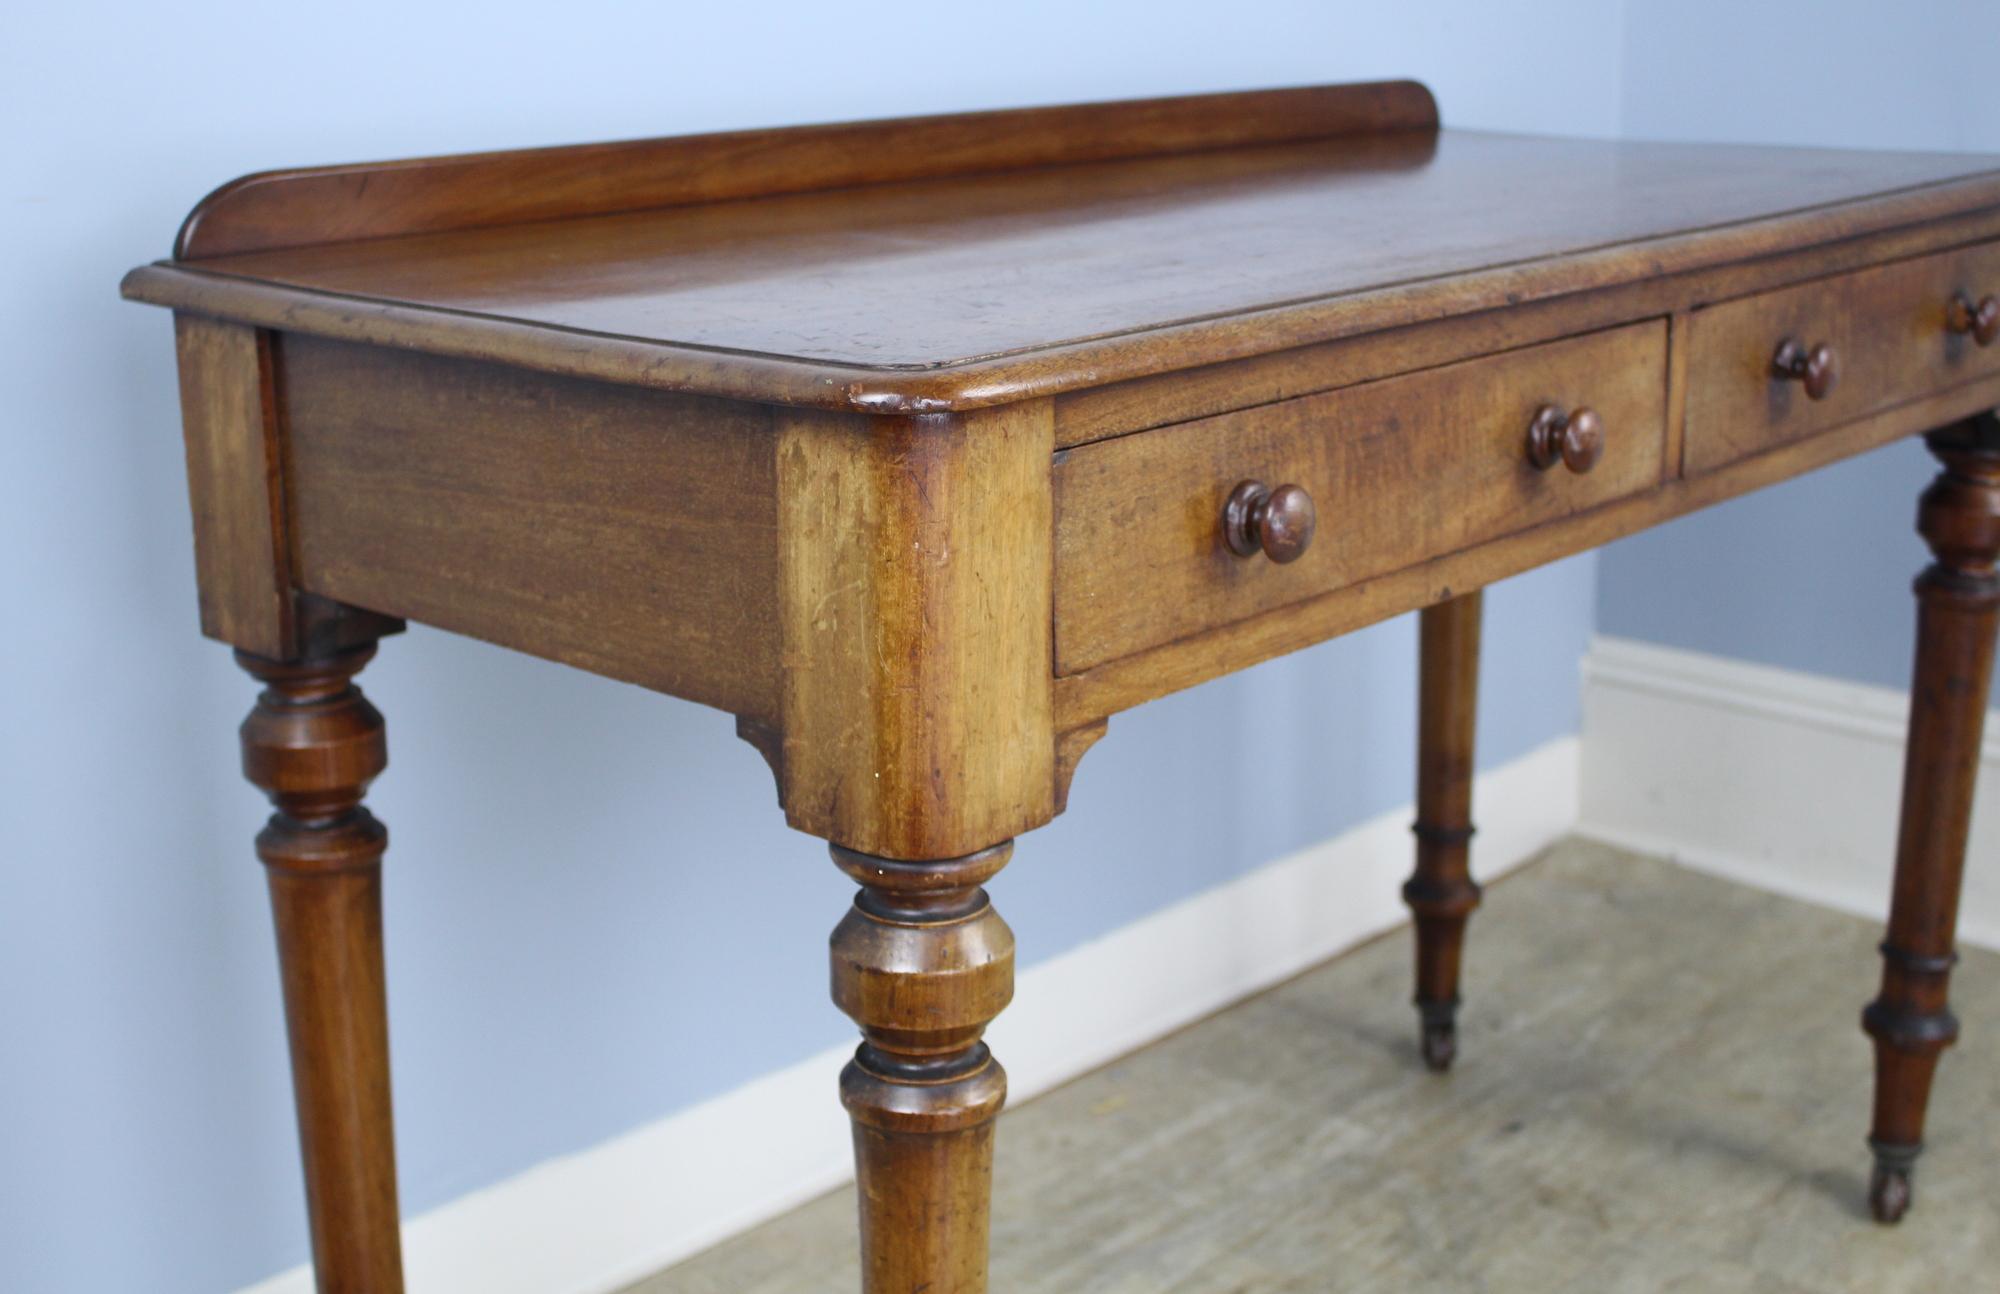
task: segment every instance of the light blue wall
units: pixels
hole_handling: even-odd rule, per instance
[[[257,167],[803,121],[1407,74],[1429,78],[1455,123],[1610,132],[1617,116],[1618,10],[1586,0],[1544,4],[1538,21],[1457,2],[1398,17],[1381,4],[1120,2],[980,6],[396,4],[35,6],[14,11],[0,40],[0,238],[9,268],[0,304],[0,385],[7,397],[0,550],[7,580],[0,811],[0,1290],[215,1294],[301,1261],[305,1243],[267,913],[250,843],[264,809],[237,776],[234,728],[253,692],[220,647],[197,639],[168,319],[115,298],[122,270],[164,252],[180,216],[214,182]],[[391,828],[388,933],[404,1198],[412,1212],[651,1120],[848,1036],[825,996],[824,939],[848,893],[818,844],[781,827],[767,771],[719,714],[420,629],[390,643],[363,680],[389,717],[394,764],[372,800]],[[1405,800],[1410,780],[1413,642],[1406,620],[1122,716],[1082,766],[1070,815],[1027,839],[997,890],[1030,963]],[[1502,761],[1578,724],[1571,662],[1591,632],[1593,564],[1586,559],[1503,586],[1492,605],[1485,760]],[[1248,766],[1254,748],[1286,777]]]
[[[1634,1],[1627,6],[1623,127],[1632,136],[2000,153],[2000,114],[1992,103],[1993,70],[2000,57],[2000,7],[1989,0],[1945,0],[1890,6],[1871,0],[1846,0],[1809,6],[1744,4],[1739,0]],[[1900,688],[1908,687],[1914,612],[1908,583],[1929,557],[1912,530],[1917,494],[1936,466],[1918,442],[1895,445],[1612,546],[1601,557],[1599,626],[1605,632]]]

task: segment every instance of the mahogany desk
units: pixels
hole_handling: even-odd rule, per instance
[[[175,310],[203,623],[265,687],[243,730],[245,771],[278,808],[259,840],[276,916],[320,1289],[375,1294],[401,1289],[379,927],[381,828],[361,799],[385,761],[382,719],[351,683],[381,637],[411,618],[728,710],[771,764],[789,823],[824,839],[860,892],[832,937],[832,993],[865,1038],[840,1087],[855,1128],[866,1288],[873,1294],[984,1290],[992,1126],[1006,1082],[980,1035],[1011,997],[1013,938],[985,894],[1019,836],[1060,812],[1075,764],[1121,709],[1391,616],[1423,610],[1415,913],[1425,1058],[1450,1064],[1461,932],[1480,895],[1466,868],[1480,590],[1489,582],[1904,436],[1925,432],[1944,469],[1918,508],[1936,562],[1918,578],[1918,648],[1903,817],[1881,992],[1862,1017],[1878,1054],[1872,1205],[1885,1221],[1904,1212],[1934,1063],[1957,1029],[1946,1005],[1955,911],[2000,590],[2000,159],[1561,140],[1443,131],[1424,87],[1388,83],[709,136],[262,174],[220,188],[188,217],[171,260],[133,271],[124,293]]]

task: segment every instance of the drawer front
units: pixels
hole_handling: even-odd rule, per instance
[[[1091,444],[1061,454],[1055,472],[1057,527],[1055,607],[1058,672],[1068,674],[1652,488],[1661,481],[1666,403],[1666,324],[1650,321]],[[1286,564],[1234,552],[1224,536],[1224,504],[1244,480],[1303,487],[1313,501],[1318,528],[1302,556]],[[1529,428],[1542,406],[1595,410],[1603,428],[1601,455],[1587,471],[1535,467],[1528,459]]]
[[[1973,331],[1955,330],[1951,302],[1958,296],[1973,306],[2000,292],[2000,245],[1988,244],[1870,269],[1704,308],[1691,315],[1686,471],[1696,473],[2000,370],[2000,337],[1980,346]],[[1781,343],[1790,339],[1807,351],[1825,345],[1833,354],[1835,378],[1830,389],[1814,399],[1803,379],[1779,376],[1772,362]],[[1968,328],[1973,320],[1959,317],[1957,325]]]

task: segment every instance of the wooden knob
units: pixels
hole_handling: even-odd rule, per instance
[[[1838,366],[1835,352],[1825,343],[1815,344],[1809,348],[1792,338],[1786,338],[1779,346],[1773,358],[1773,372],[1778,377],[1801,382],[1808,398],[1816,401],[1825,398],[1834,388],[1838,379]]]
[[[1966,294],[1958,293],[1952,299],[1947,308],[1947,328],[1954,334],[1969,334],[1980,347],[1990,346],[2000,336],[2000,298],[1990,294],[1983,297],[1975,304]]]
[[[1223,534],[1231,552],[1249,558],[1261,550],[1274,563],[1285,564],[1300,558],[1310,545],[1316,526],[1316,512],[1309,494],[1297,484],[1282,485],[1273,490],[1256,480],[1247,480],[1234,487],[1223,510]]]
[[[1566,412],[1553,405],[1544,405],[1538,410],[1530,424],[1527,449],[1529,460],[1537,469],[1548,470],[1559,461],[1575,474],[1590,472],[1601,456],[1604,438],[1602,419],[1593,410],[1586,407]]]

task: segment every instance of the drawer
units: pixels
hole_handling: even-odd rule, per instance
[[[1951,303],[1958,295],[1973,304],[2000,293],[2000,244],[1987,244],[1865,270],[1707,307],[1691,315],[1685,465],[1689,474],[1709,470],[1766,449],[2000,370],[2000,338],[1980,346],[1970,332],[1954,330]],[[1835,381],[1820,398],[1813,398],[1803,381],[1778,376],[1772,362],[1780,344],[1789,338],[1804,348],[1828,347],[1834,360]]]
[[[1653,488],[1662,478],[1666,392],[1665,322],[1650,321],[1090,444],[1060,454],[1055,469],[1056,525],[1055,616],[1058,672],[1067,674]],[[1318,527],[1304,553],[1286,564],[1234,552],[1223,534],[1225,503],[1244,480],[1302,487],[1312,500]],[[1602,428],[1602,451],[1587,471],[1535,467],[1529,460],[1530,424],[1544,405],[1595,411]]]

